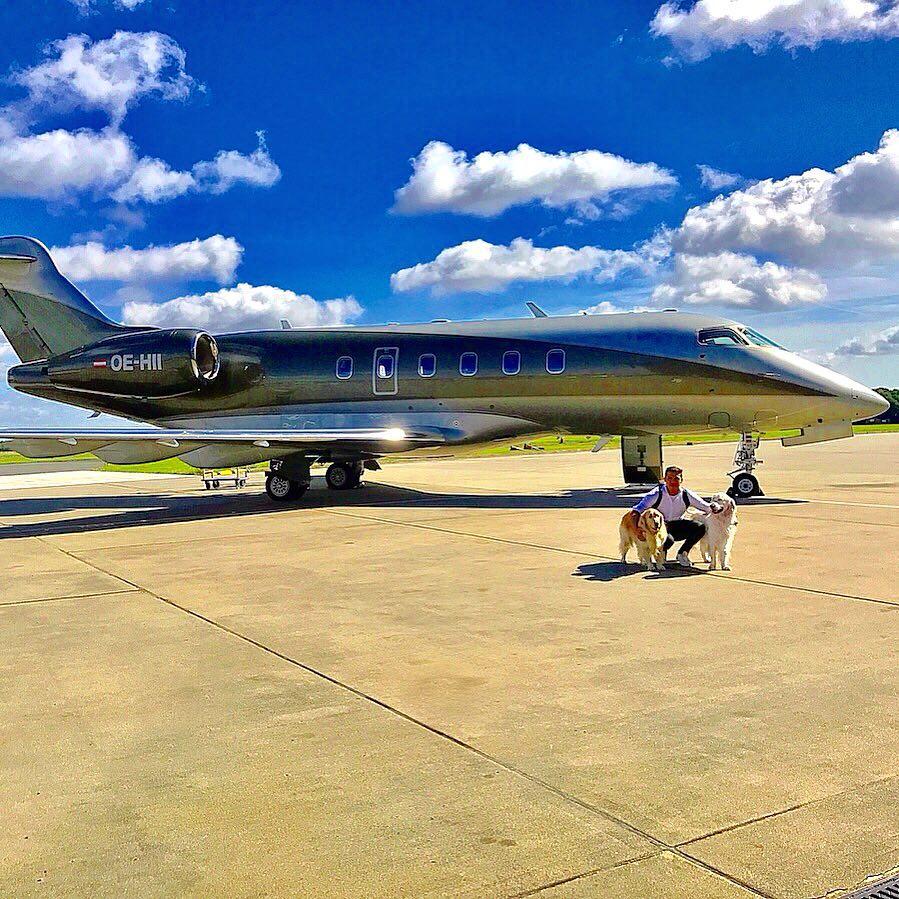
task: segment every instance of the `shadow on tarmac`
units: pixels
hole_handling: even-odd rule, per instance
[[[61,535],[185,521],[194,521],[228,517],[359,506],[414,506],[419,508],[499,510],[514,509],[527,510],[629,508],[646,492],[646,488],[579,489],[550,494],[494,494],[436,493],[373,483],[366,484],[360,489],[345,492],[322,489],[315,481],[323,484],[323,479],[315,478],[313,487],[297,503],[275,504],[262,492],[185,492],[14,498],[0,500],[0,539]],[[44,521],[1,523],[15,517],[63,514],[84,510],[97,514]],[[749,504],[786,504],[804,501],[765,497],[752,499]]]
[[[643,574],[645,580],[653,580],[674,577],[692,577],[707,573],[702,569],[684,569],[673,563],[669,563],[664,572],[649,572],[641,564],[633,562],[610,561],[582,564],[572,572],[572,576],[584,578],[589,581],[607,583],[625,577]]]

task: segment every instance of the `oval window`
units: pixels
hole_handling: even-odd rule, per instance
[[[521,362],[520,353],[517,351],[508,351],[504,353],[502,361],[502,370],[505,375],[515,375],[520,372]]]
[[[552,374],[558,374],[563,372],[565,368],[565,351],[561,349],[552,349],[547,352],[546,357],[546,371]]]
[[[336,377],[343,380],[350,379],[353,374],[353,361],[352,357],[346,356],[342,356],[338,358],[336,365]]]
[[[472,352],[466,352],[461,355],[459,368],[460,372],[463,376],[472,376],[476,374],[478,369],[478,361],[477,354]]]
[[[434,376],[436,369],[436,358],[434,354],[422,354],[419,358],[418,372],[421,377],[426,378]]]

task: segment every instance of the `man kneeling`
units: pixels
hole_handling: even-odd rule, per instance
[[[705,534],[707,528],[703,522],[683,518],[687,510],[691,506],[707,513],[719,513],[722,507],[714,502],[710,504],[693,492],[683,487],[683,470],[676,466],[667,466],[664,475],[664,482],[645,495],[630,513],[640,539],[646,539],[640,534],[639,521],[640,516],[646,509],[655,508],[660,512],[665,520],[668,537],[663,546],[665,552],[677,541],[684,541],[677,555],[677,561],[683,568],[693,568],[689,558],[689,553]]]

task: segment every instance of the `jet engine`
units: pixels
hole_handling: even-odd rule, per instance
[[[167,330],[149,330],[108,338],[91,345],[41,361],[15,366],[9,370],[8,379],[11,386],[26,388],[30,386],[47,385],[67,390],[112,396],[133,396],[153,398],[171,397],[196,392],[217,379],[220,367],[219,349],[214,338],[204,331],[180,328]]]

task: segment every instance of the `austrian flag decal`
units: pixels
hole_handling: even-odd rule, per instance
[[[108,360],[103,359],[101,360],[95,360],[92,364],[94,368],[106,368],[108,364]]]

